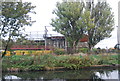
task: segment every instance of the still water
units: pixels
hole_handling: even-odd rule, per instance
[[[3,75],[2,78],[3,81],[16,81],[14,80],[21,81],[35,81],[33,80],[38,81],[66,81],[73,80],[73,81],[77,80],[77,81],[81,79],[90,79],[92,81],[96,81],[96,79],[100,81],[111,81],[109,80],[116,81],[120,81],[120,75],[119,77],[120,71],[120,70],[116,69],[85,69],[81,70],[68,70],[62,71],[64,70],[56,71],[45,71],[29,72],[19,72],[5,73],[5,72],[1,74]]]

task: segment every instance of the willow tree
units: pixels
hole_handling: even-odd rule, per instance
[[[64,35],[66,40],[67,40],[68,44],[68,45],[71,49],[70,53],[74,53],[76,46],[81,38],[82,38],[84,31],[84,27],[82,21],[82,16],[83,12],[84,4],[83,2],[75,2],[77,1],[72,2],[68,0],[67,1],[63,1],[62,3],[57,2],[56,9],[52,12],[58,16],[54,19],[52,19],[51,25],[56,29],[53,29],[59,33],[63,34]],[[78,24],[81,23],[81,25]]]
[[[29,17],[28,13],[36,13],[32,10],[36,7],[34,6],[32,6],[31,3],[27,2],[24,3],[20,2],[2,2],[2,7],[1,5],[2,11],[1,10],[2,14],[0,16],[0,21],[2,22],[0,28],[1,33],[0,35],[3,39],[4,37],[8,38],[7,41],[5,48],[5,50],[3,54],[2,53],[2,57],[4,57],[8,48],[9,43],[10,41],[13,37],[21,35],[20,32],[23,31],[25,25],[32,25],[33,21],[32,22],[30,15]]]

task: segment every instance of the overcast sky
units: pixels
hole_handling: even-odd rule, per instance
[[[26,27],[26,32],[32,32],[40,34],[43,34],[44,32],[44,27],[47,26],[49,33],[58,34],[54,32],[52,32],[52,28],[48,26],[50,26],[49,22],[50,23],[51,22],[51,18],[53,18],[56,16],[52,14],[52,12],[56,7],[55,5],[57,1],[62,1],[60,0],[23,0],[26,2],[31,2],[33,3],[31,4],[36,6],[35,10],[37,14],[33,14],[31,15],[33,20],[37,20],[36,21],[31,27]],[[113,48],[117,42],[117,27],[115,26],[118,26],[118,1],[120,1],[120,0],[107,0],[107,1],[110,5],[112,9],[113,14],[114,12],[115,20],[115,24],[114,28],[115,28],[113,32],[111,33],[112,35],[112,37],[107,39],[103,40],[96,45],[95,47],[107,48],[111,48],[111,47]],[[93,0],[95,1],[97,0]]]

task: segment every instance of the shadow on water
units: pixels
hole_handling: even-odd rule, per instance
[[[80,81],[78,80],[83,81],[87,80],[90,81],[107,81],[107,79],[113,79],[113,81],[119,81],[118,79],[120,78],[120,74],[119,76],[120,70],[116,69],[90,69],[92,70],[88,69],[83,69],[85,70],[72,70],[60,71],[62,70],[58,71],[45,71],[29,72],[21,72],[15,73],[17,72],[7,73],[3,73],[2,76],[3,74],[2,79],[2,81],[17,81],[15,80],[20,81],[35,81],[33,80],[38,81]]]

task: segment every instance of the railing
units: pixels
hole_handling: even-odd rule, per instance
[[[33,45],[15,45],[10,48],[13,50],[18,50],[16,49],[20,50],[24,50],[22,49],[29,50],[34,50],[43,49],[44,51],[45,47],[46,46],[41,46]],[[46,48],[48,51],[50,49],[49,45],[48,47],[47,45]]]

